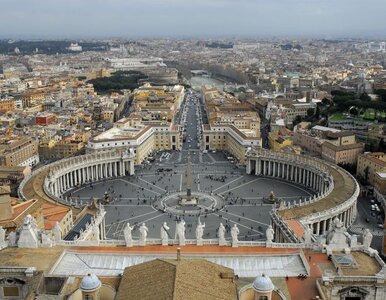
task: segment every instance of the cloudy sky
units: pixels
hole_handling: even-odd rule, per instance
[[[0,0],[0,37],[12,38],[25,37],[37,38],[48,37],[70,38],[77,37],[193,37],[240,36],[259,37],[276,36],[306,37],[310,36],[321,37],[347,37],[386,36],[386,0],[188,0]]]

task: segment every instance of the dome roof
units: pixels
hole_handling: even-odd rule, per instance
[[[80,285],[80,289],[86,291],[90,291],[98,289],[101,285],[101,283],[97,276],[94,274],[88,274],[87,276],[83,277],[83,278]]]
[[[258,276],[254,281],[253,284],[253,288],[256,292],[265,293],[270,292],[274,290],[274,286],[270,278],[267,276],[263,274],[262,276]]]

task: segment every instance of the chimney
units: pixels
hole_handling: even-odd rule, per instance
[[[177,261],[180,261],[181,259],[181,248],[177,248]]]

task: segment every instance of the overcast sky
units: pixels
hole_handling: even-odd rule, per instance
[[[257,37],[278,36],[304,37],[308,36],[323,37],[345,37],[386,36],[386,0],[188,0],[0,0],[0,37],[14,38],[25,37],[35,38],[50,37],[70,38],[79,37],[190,37],[243,36]]]

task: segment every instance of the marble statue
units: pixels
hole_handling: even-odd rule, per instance
[[[185,245],[185,222],[186,221],[182,220],[181,221],[177,223],[176,228],[176,233],[179,243],[179,245]]]
[[[42,231],[41,234],[41,245],[44,247],[52,247],[53,245],[53,243],[51,239],[45,231]]]
[[[39,229],[38,228],[36,220],[34,217],[30,216],[30,223],[32,228],[35,232],[36,233],[37,233]]]
[[[304,241],[306,245],[311,245],[312,241],[312,236],[311,227],[310,229],[309,225],[305,225],[304,237]]]
[[[25,216],[23,220],[23,225],[27,225],[26,226],[31,224],[32,216],[29,214]]]
[[[226,230],[223,224],[221,222],[218,229],[218,231],[219,245],[221,246],[226,244],[225,235]]]
[[[8,236],[8,245],[12,247],[17,246],[17,233],[13,231],[11,231]]]
[[[130,226],[130,223],[126,223],[126,225],[123,231],[124,235],[125,243],[126,241],[126,246],[129,247],[133,246],[132,235],[132,229],[133,231],[134,227]]]
[[[18,248],[38,248],[39,241],[36,229],[36,223],[34,219],[31,215],[27,215],[23,220],[23,226],[20,232],[19,238],[17,244]]]
[[[162,243],[163,246],[168,245],[168,241],[169,235],[168,230],[171,228],[167,225],[167,221],[166,223],[165,221],[161,227],[160,232]]]
[[[350,241],[350,246],[351,248],[359,246],[358,245],[358,239],[357,235],[352,235]]]
[[[140,233],[140,245],[144,246],[145,244],[146,246],[146,240],[148,232],[148,229],[146,225],[144,224],[146,223],[142,223],[142,224],[139,229]]]
[[[205,224],[206,223],[202,224],[199,219],[199,221],[196,228],[196,233],[197,245],[202,245],[203,243],[203,237],[205,225]]]
[[[95,241],[99,242],[100,240],[100,232],[99,225],[95,224],[94,224],[92,229],[94,238]]]
[[[5,242],[5,235],[6,231],[4,230],[2,226],[0,226],[0,245]]]
[[[60,241],[62,238],[62,232],[60,227],[59,222],[56,222],[53,232],[54,237],[55,241]]]
[[[4,227],[0,226],[0,249],[4,248],[6,247],[6,243],[5,239],[6,231],[2,228]]]
[[[365,249],[367,249],[371,247],[371,244],[373,236],[369,229],[367,227],[364,231],[363,235],[362,236],[362,242]]]
[[[331,231],[328,232],[327,237],[327,244],[336,244],[348,246],[348,239],[347,241],[348,234],[346,229],[341,221],[336,217],[333,221],[332,227]]]
[[[272,243],[274,239],[274,231],[271,224],[270,226],[269,224],[269,226],[266,231],[266,239],[267,243]]]
[[[336,217],[331,223],[331,228],[326,235],[326,244],[324,245],[320,245],[325,248],[328,255],[333,253],[333,251],[345,251],[343,252],[348,253],[351,251],[350,248],[351,235],[349,234],[344,226],[344,224]]]
[[[237,226],[237,224],[234,224],[232,228],[231,229],[232,245],[232,247],[238,247],[238,235],[240,232]]]

